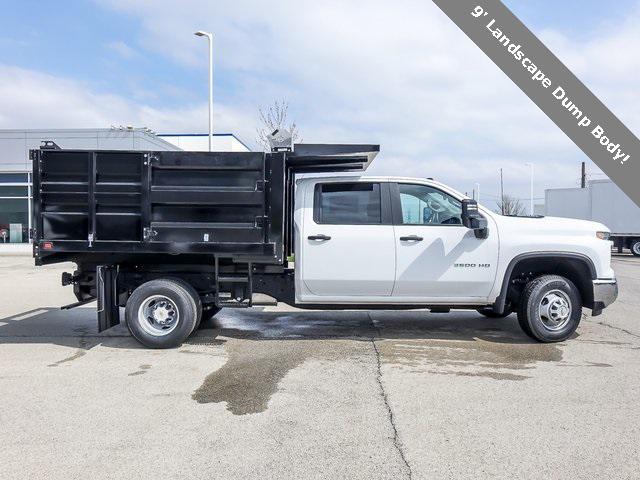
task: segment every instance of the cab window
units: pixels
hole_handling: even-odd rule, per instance
[[[413,225],[462,225],[461,219],[462,209],[461,202],[446,193],[432,187],[424,185],[408,184],[398,184],[402,211],[402,224]]]
[[[319,224],[349,225],[370,224],[382,224],[381,188],[379,183],[368,183],[358,182],[356,183],[332,183],[320,184],[316,186],[315,196],[314,221]]]

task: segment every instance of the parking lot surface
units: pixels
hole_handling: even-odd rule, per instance
[[[519,330],[515,316],[500,320],[490,320],[468,310],[444,315],[425,312],[307,312],[285,307],[238,311],[223,310],[216,320],[178,349],[158,351],[141,348],[122,325],[98,335],[94,305],[61,312],[59,306],[75,301],[70,288],[60,288],[60,272],[73,270],[69,265],[35,268],[30,257],[0,257],[0,438],[0,478],[100,479],[105,478],[278,478],[430,479],[447,478],[639,478],[640,473],[640,259],[622,255],[613,261],[621,289],[619,300],[600,317],[585,316],[575,337],[560,344],[546,345],[534,343]]]

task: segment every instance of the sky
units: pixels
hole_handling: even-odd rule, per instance
[[[370,169],[372,174],[433,177],[469,194],[479,182],[482,203],[493,206],[499,191],[499,168],[504,170],[505,192],[529,202],[529,162],[534,165],[535,199],[544,199],[544,189],[579,185],[581,161],[587,161],[590,178],[604,178],[600,171],[432,2],[423,0],[327,0],[274,0],[269,3],[257,0],[68,0],[62,1],[0,0],[0,128],[37,128],[108,127],[112,125],[146,126],[160,133],[207,132],[207,41],[192,34],[198,29],[215,33],[214,130],[219,133],[233,132],[254,149],[259,108],[285,99],[305,141],[311,143],[381,143],[381,154]],[[640,0],[617,0],[604,6],[600,0],[505,0],[505,4],[636,134],[640,133],[640,91],[637,78],[640,67]]]

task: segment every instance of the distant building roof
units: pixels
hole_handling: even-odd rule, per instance
[[[161,137],[175,137],[179,136],[184,137],[207,137],[210,135],[207,133],[159,133],[158,136]],[[250,151],[250,149],[247,144],[241,140],[238,136],[232,133],[214,133],[212,137],[232,137]]]

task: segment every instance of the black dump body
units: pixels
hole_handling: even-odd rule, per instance
[[[379,149],[376,145],[303,145],[296,145],[293,152],[262,153],[256,152],[236,153],[166,151],[162,152],[40,149],[31,151],[33,170],[34,255],[37,265],[69,261],[81,264],[133,264],[148,262],[161,263],[170,258],[172,263],[212,263],[205,256],[263,264],[282,265],[292,250],[292,216],[295,173],[365,170]]]

